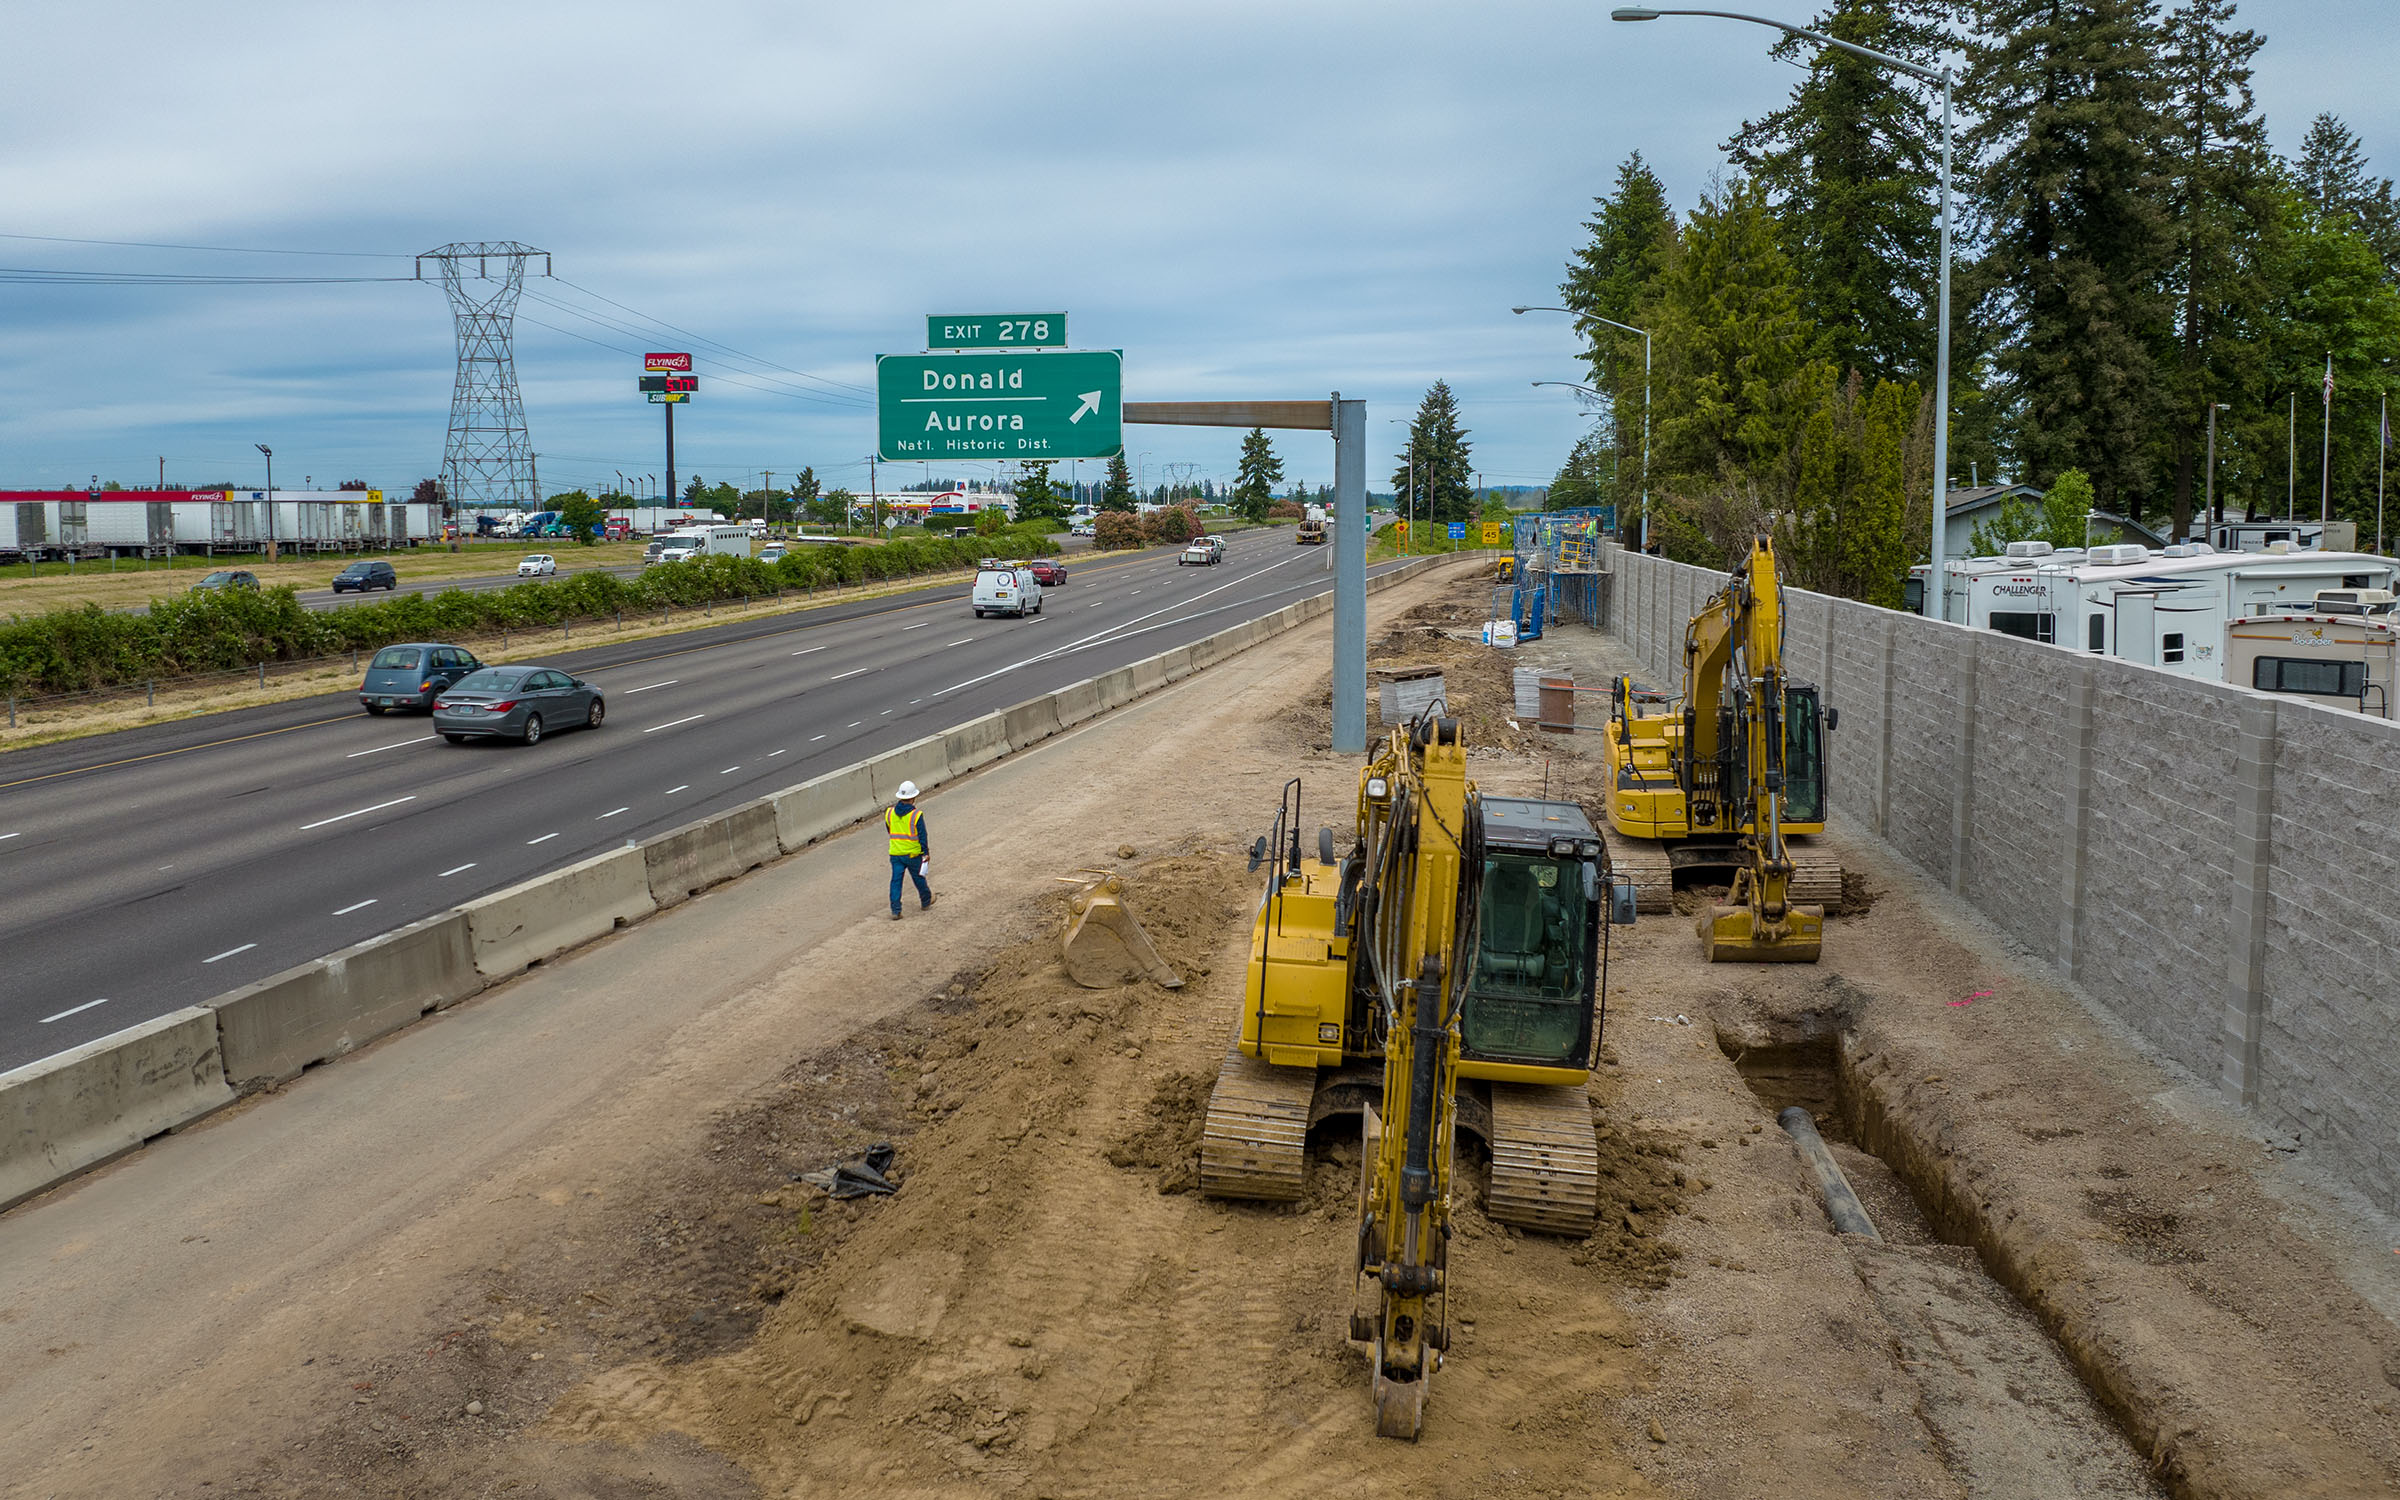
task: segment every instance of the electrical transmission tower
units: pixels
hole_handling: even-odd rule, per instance
[[[542,258],[542,275],[549,275],[549,253],[516,242],[458,242],[416,257],[417,279],[425,279],[425,261],[435,261],[453,311],[457,343],[457,370],[442,472],[445,494],[451,505],[500,505],[532,508],[540,499],[528,429],[517,383],[512,344],[513,320],[530,258]]]

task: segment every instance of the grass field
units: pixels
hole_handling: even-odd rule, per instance
[[[100,562],[42,564],[34,577],[23,564],[0,566],[0,614],[26,614],[91,602],[112,609],[140,606],[154,598],[183,592],[214,569],[248,569],[268,588],[288,584],[300,590],[323,589],[346,564],[362,557],[390,560],[403,582],[508,574],[529,552],[548,551],[559,560],[562,574],[598,566],[639,563],[647,540],[592,545],[462,542],[454,554],[445,543],[384,553],[310,555],[269,564],[257,556],[175,557],[171,569],[165,560],[120,559],[114,566]]]

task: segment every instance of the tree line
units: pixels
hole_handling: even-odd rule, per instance
[[[2400,208],[2340,119],[2320,113],[2289,157],[2273,151],[2250,81],[2265,36],[2238,24],[2234,0],[1839,0],[1812,23],[1825,34],[1957,74],[1950,482],[2089,480],[2090,504],[2177,538],[2204,532],[2213,409],[2215,499],[2229,515],[2313,514],[2326,445],[2332,510],[2374,534],[2385,399],[2400,355]],[[1683,213],[1638,150],[1620,164],[1561,286],[1601,408],[1552,487],[1635,512],[1646,483],[1653,546],[1712,565],[1756,525],[1771,523],[1805,584],[1895,605],[1906,566],[1928,554],[1941,111],[1938,87],[1841,51],[1786,37],[1775,52],[1806,69],[1787,102],[1723,142],[1725,161]],[[1609,323],[1649,330],[1655,364],[1645,393],[1641,341]]]

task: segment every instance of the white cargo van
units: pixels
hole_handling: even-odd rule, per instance
[[[1018,564],[987,564],[978,572],[972,591],[971,600],[975,616],[981,619],[988,614],[1037,615],[1041,613],[1042,588],[1029,569]]]

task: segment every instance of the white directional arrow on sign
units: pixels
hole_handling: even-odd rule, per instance
[[[1095,390],[1081,393],[1079,405],[1069,418],[1070,425],[1077,423],[1086,415],[1097,413],[1103,392]]]

